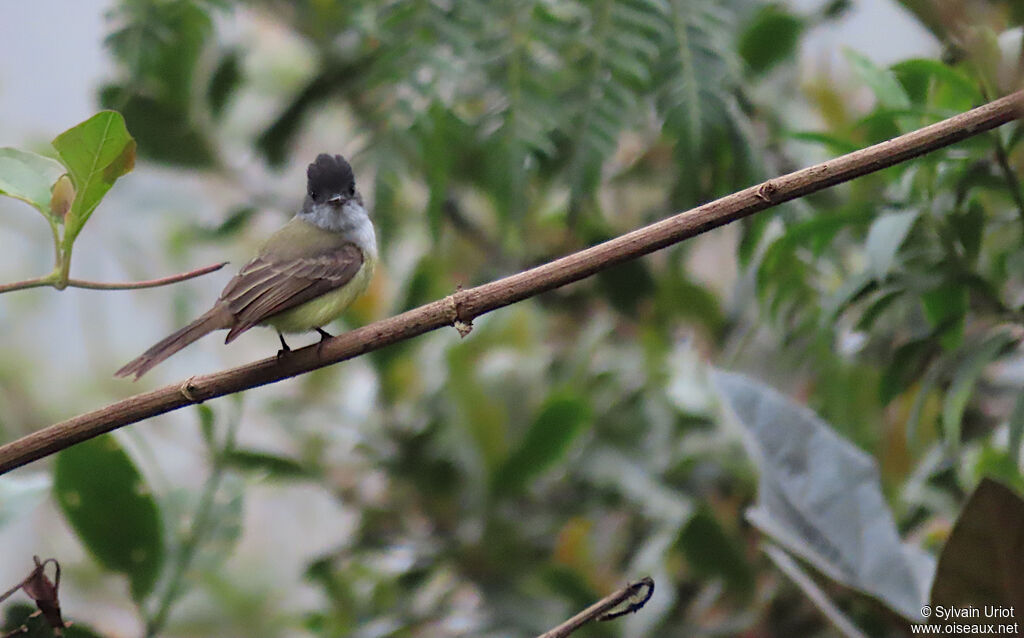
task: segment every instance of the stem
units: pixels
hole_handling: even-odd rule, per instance
[[[58,261],[57,279],[51,284],[58,290],[63,290],[68,286],[70,278],[69,272],[70,268],[73,243],[65,241],[61,255]],[[65,234],[65,240],[68,238]]]
[[[145,638],[155,638],[164,627],[171,611],[181,594],[184,578],[209,529],[216,495],[224,475],[226,466],[225,459],[233,451],[235,443],[235,435],[240,419],[231,419],[223,446],[218,450],[214,450],[211,472],[205,483],[193,516],[193,522],[189,531],[182,541],[181,546],[172,565],[168,583],[157,605],[155,613],[146,620]]]
[[[127,290],[157,287],[175,283],[204,275],[219,270],[229,262],[222,262],[202,267],[191,271],[156,279],[134,282],[127,282],[109,283],[67,278],[63,279],[66,274],[66,269],[56,269],[47,276],[5,284],[0,284],[0,294],[13,291],[46,286],[62,289],[68,287],[99,290]]]
[[[62,262],[61,241],[58,226],[48,215],[47,220],[49,224],[54,244],[55,262],[55,268],[59,268],[59,266]]]
[[[46,276],[0,285],[0,294],[18,290],[49,286],[53,288],[59,277],[59,270],[58,269]]]

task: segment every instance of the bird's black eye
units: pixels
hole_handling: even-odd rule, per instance
[[[317,191],[314,190],[309,192],[310,196],[314,201],[318,201],[319,199],[319,195]]]
[[[354,195],[355,191],[355,189],[354,184],[350,186],[348,190],[348,194],[350,197]]]

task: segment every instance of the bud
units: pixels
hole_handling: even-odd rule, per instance
[[[52,195],[50,205],[51,214],[60,221],[63,222],[75,198],[75,188],[69,176],[66,173],[57,180],[52,189]]]

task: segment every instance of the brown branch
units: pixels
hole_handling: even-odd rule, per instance
[[[1024,99],[1023,90],[965,113],[893,139],[757,185],[540,266],[471,289],[459,290],[453,295],[296,351],[280,359],[273,357],[217,373],[192,377],[184,382],[131,397],[53,425],[0,447],[0,474],[111,430],[195,403],[289,378],[459,322],[469,325],[475,317],[584,278],[628,260],[636,258],[781,203],[785,202],[896,164],[1000,126],[1019,117]]]
[[[96,282],[74,279],[68,279],[67,286],[72,287],[99,290],[127,290],[157,287],[176,283],[208,274],[219,270],[230,262],[226,261],[206,266],[190,271],[156,279],[133,282],[109,283]]]
[[[194,270],[157,279],[133,282],[108,283],[74,279],[68,279],[63,286],[59,286],[58,279],[50,275],[43,277],[0,285],[0,294],[13,291],[45,286],[60,287],[71,287],[98,290],[127,290],[157,287],[179,282],[214,272],[225,266],[229,262],[222,262],[202,267]]]
[[[642,608],[654,593],[654,581],[649,577],[645,577],[640,580],[629,584],[597,602],[561,624],[537,637],[540,638],[565,638],[589,622],[613,620],[629,613],[635,612]],[[620,611],[612,611],[635,596],[640,596],[639,600],[632,602]]]

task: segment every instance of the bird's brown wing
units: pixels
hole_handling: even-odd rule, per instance
[[[241,333],[277,314],[293,308],[344,285],[352,279],[363,265],[363,254],[357,246],[347,243],[338,248],[308,257],[276,259],[271,256],[262,255],[249,262],[227,285],[221,295],[221,302],[226,303],[236,321],[229,332],[225,342],[230,342]]]

